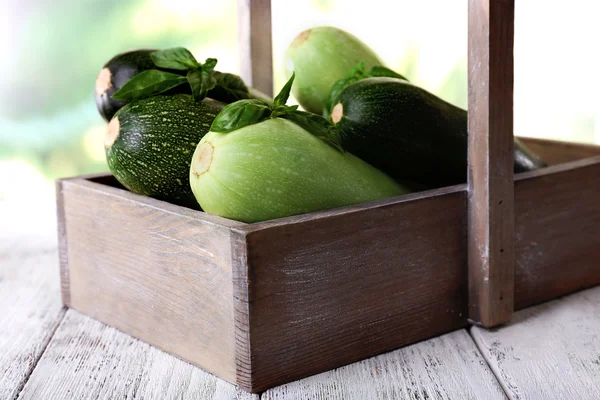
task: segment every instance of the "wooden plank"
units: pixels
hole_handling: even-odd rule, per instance
[[[67,179],[63,180],[88,188],[92,191],[97,192],[101,192],[107,195],[120,198],[128,202],[134,203],[138,203],[144,206],[161,210],[168,214],[179,215],[200,220],[212,226],[229,227],[245,226],[245,223],[213,215],[200,211],[176,205],[146,196],[136,194],[131,192],[126,189],[115,179],[113,175],[104,173]]]
[[[600,180],[600,155],[596,157],[550,167],[537,171],[520,174],[515,183],[515,236],[516,240],[515,255],[515,307],[519,309],[553,299],[592,286],[600,284]]]
[[[258,400],[258,396],[246,393],[232,385],[183,361],[75,311],[69,310],[22,392],[20,399],[43,399],[48,400],[129,398],[150,399],[171,399]]]
[[[60,297],[58,263],[58,255],[56,249],[56,235],[54,231],[32,232],[28,234],[19,234],[3,229],[0,223],[0,399],[12,399],[16,398],[32,371],[64,314]]]
[[[460,330],[449,334],[340,368],[269,390],[262,395],[263,400],[284,399],[288,400],[313,399],[346,400],[381,399],[399,400],[404,399],[505,399],[504,392],[466,331]]]
[[[249,304],[249,289],[246,239],[243,232],[236,232],[231,236],[232,256],[233,285],[235,349],[236,373],[236,383],[248,391],[252,391],[252,365],[250,347]]]
[[[58,242],[59,244],[58,249],[60,272],[61,296],[63,304],[68,307],[70,304],[70,287],[68,261],[68,254],[67,252],[68,246],[66,230],[64,201],[63,190],[63,182],[67,180],[57,180],[55,185],[56,189],[57,222]]]
[[[469,282],[469,317],[473,322],[486,326],[494,326],[508,321],[512,315],[514,304],[514,267],[513,242],[514,218],[513,171],[513,52],[514,18],[514,0],[469,0],[469,37],[468,41],[469,85],[469,114],[468,119],[469,141],[468,160],[469,215],[468,244]]]
[[[567,142],[562,141],[533,138],[529,138],[521,137],[520,140],[527,145],[530,150],[539,155],[550,165],[552,165],[574,161],[586,158],[594,157],[600,155],[600,146],[588,144]]]
[[[84,180],[70,180],[62,183],[65,224],[68,235],[68,256],[70,305],[74,308],[193,363],[234,383],[236,378],[231,265],[231,251],[228,227],[217,223],[221,220],[234,227],[238,223],[129,193],[123,190]]]
[[[511,324],[494,330],[489,330],[473,327],[470,332],[511,399],[527,400],[532,399],[583,399],[593,400],[600,398],[600,340],[598,334],[600,330],[600,286],[571,296],[517,312]],[[569,264],[564,264],[564,269],[569,269]]]
[[[253,391],[260,391],[277,384],[320,372],[420,340],[460,328],[466,324],[466,194],[463,186],[390,200],[384,205],[377,202],[320,213],[316,216],[299,216],[262,224],[253,224],[237,229],[246,231],[247,249],[251,367]]]
[[[238,0],[238,30],[240,53],[241,76],[247,84],[261,91],[269,96],[273,96],[273,58],[272,53],[271,0]]]
[[[373,212],[378,212],[375,210],[399,206],[399,205],[420,200],[434,198],[439,198],[447,195],[451,196],[463,192],[466,194],[466,183],[457,185],[411,193],[404,195],[386,199],[361,203],[349,206],[302,214],[271,220],[256,223],[244,224],[233,228],[234,231],[248,233],[280,226],[302,223],[310,223],[315,221],[324,220],[331,217],[341,217],[352,218],[356,215],[366,211]],[[466,201],[462,210],[466,213]]]

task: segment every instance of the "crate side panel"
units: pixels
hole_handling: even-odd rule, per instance
[[[171,213],[112,194],[93,189],[75,181],[63,182],[64,213],[68,234],[68,260],[70,283],[71,307],[194,364],[230,381],[235,381],[230,233],[228,229],[210,224],[188,216]]]
[[[250,349],[249,304],[248,300],[249,294],[246,236],[241,232],[233,232],[231,236],[231,249],[232,257],[234,318],[236,374],[236,384],[248,391],[253,391],[252,384],[252,365]]]
[[[554,173],[542,173],[515,182],[515,304],[517,310],[559,297],[578,290],[600,284],[600,179],[600,158],[597,160],[583,161]]]
[[[532,151],[537,154],[550,165],[554,165],[583,159],[598,156],[600,155],[600,146],[588,144],[569,142],[536,138],[532,138],[520,137],[519,139]]]
[[[325,216],[316,220],[280,225],[249,233],[247,239],[251,345],[252,365],[252,390],[260,390],[336,367],[464,326],[467,320],[466,209],[466,195],[464,191],[367,209],[351,214]]]
[[[58,246],[59,260],[61,287],[61,296],[63,305],[69,307],[70,305],[70,292],[69,271],[68,264],[67,239],[64,202],[63,189],[63,185],[66,180],[57,180],[55,185],[56,189],[57,222]]]

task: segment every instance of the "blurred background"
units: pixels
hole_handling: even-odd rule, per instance
[[[105,124],[97,112],[93,97],[96,76],[104,64],[117,53],[136,48],[188,47],[200,61],[210,56],[218,58],[218,70],[239,73],[240,65],[237,37],[237,0],[0,0],[0,44],[4,54],[0,62],[0,179],[0,204],[9,203],[29,214],[32,223],[42,222],[36,218],[53,218],[54,198],[54,178],[106,171],[103,143]],[[277,92],[285,81],[282,62],[285,49],[299,32],[312,26],[333,25],[352,32],[373,48],[391,67],[415,83],[460,107],[467,108],[467,0],[371,0],[367,2],[347,0],[273,0],[274,83]],[[568,3],[529,0],[516,2],[515,48],[515,134],[589,143],[600,143],[600,102],[597,96],[600,86],[597,40],[600,36],[600,25],[596,21],[600,4],[586,0],[573,0]]]

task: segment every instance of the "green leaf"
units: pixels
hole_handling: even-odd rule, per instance
[[[198,68],[200,65],[192,54],[186,49],[182,47],[156,51],[150,54],[151,59],[157,67],[170,69],[183,70]]]
[[[333,106],[337,101],[341,93],[346,87],[355,82],[361,79],[365,76],[364,66],[364,62],[361,61],[351,69],[346,77],[342,78],[335,82],[330,91],[328,97],[325,102],[325,106],[324,113],[328,119]]]
[[[202,64],[202,69],[208,71],[212,71],[216,65],[218,61],[214,58],[207,58],[204,64]]]
[[[366,75],[365,77],[391,77],[400,79],[404,80],[408,80],[405,77],[400,74],[399,74],[394,71],[383,66],[374,66]]]
[[[325,118],[316,114],[296,110],[294,111],[280,115],[280,117],[291,121],[313,135],[321,139],[341,153],[345,152],[337,140],[339,136],[336,128]]]
[[[124,101],[131,101],[148,97],[159,94],[186,82],[186,77],[163,71],[151,69],[152,70],[146,70],[136,75],[124,84],[117,92],[112,95],[112,99]]]
[[[191,88],[192,95],[195,101],[200,101],[197,99],[202,99],[201,95],[202,95],[202,70],[192,70],[194,71],[189,71],[186,77],[189,84]]]
[[[230,104],[224,107],[214,120],[211,126],[211,131],[221,133],[226,133],[254,124],[264,121],[271,115],[271,109],[267,104],[260,100],[252,99],[245,99]]]
[[[246,99],[250,97],[249,90],[243,80],[237,75],[228,73],[224,73],[217,71],[213,71],[213,75],[216,81],[216,85],[208,94],[208,96],[214,99],[228,103],[243,99]]]
[[[214,75],[216,73],[213,70],[217,63],[217,60],[213,58],[208,58],[205,63],[200,65],[196,68],[188,72],[187,79],[191,88],[193,97],[196,102],[200,101],[205,98],[208,92],[216,86],[216,79]]]
[[[272,111],[271,118],[273,118],[296,111],[299,106],[297,105],[289,106],[285,105],[281,105],[283,106],[272,107]]]
[[[324,117],[329,118],[333,107],[337,102],[343,90],[352,83],[371,77],[389,77],[407,80],[405,77],[388,68],[381,66],[373,66],[370,71],[366,72],[364,66],[364,62],[361,61],[351,69],[346,77],[340,79],[333,85],[325,102]]]
[[[289,97],[292,85],[295,78],[295,72],[293,72],[292,75],[288,81],[281,90],[278,95],[274,98],[273,103],[273,107],[276,107],[285,105]]]
[[[193,97],[196,102],[200,101],[205,98],[209,90],[215,87],[216,81],[210,72],[206,72],[203,70],[193,70],[188,72],[187,77],[187,81],[189,82],[192,92]]]

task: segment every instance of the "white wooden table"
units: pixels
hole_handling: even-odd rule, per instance
[[[571,296],[518,312],[510,325],[494,330],[475,328],[460,330],[357,363],[269,390],[261,395],[261,399],[505,399],[600,399],[600,286]],[[258,399],[259,395],[251,395],[189,364],[79,313],[62,307],[60,299],[57,246],[54,227],[49,224],[24,232],[2,222],[3,215],[0,211],[0,399],[239,399]]]

